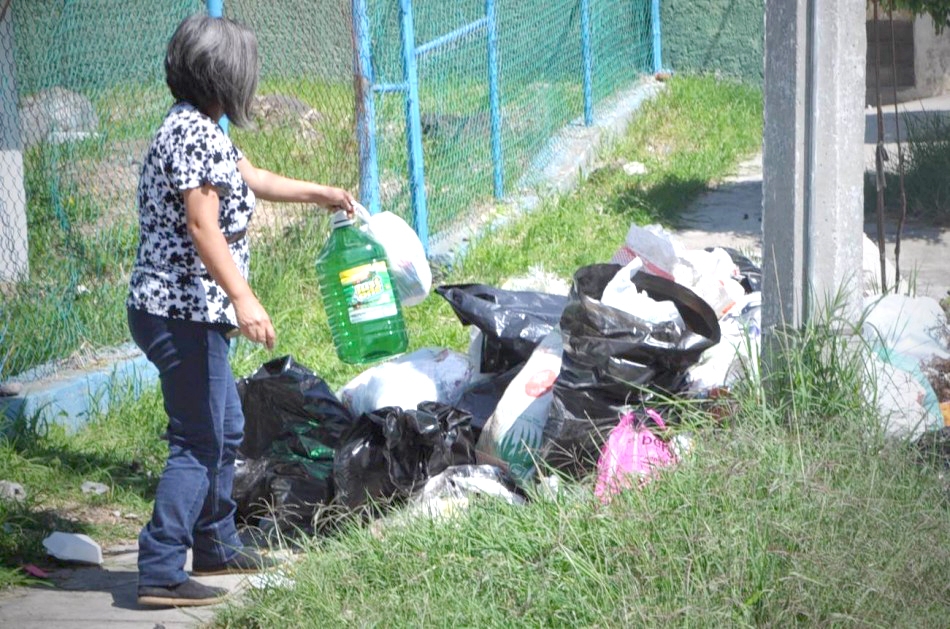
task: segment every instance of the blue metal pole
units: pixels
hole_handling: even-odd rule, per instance
[[[223,17],[223,0],[206,0],[206,5],[207,11],[210,17],[219,18]],[[220,126],[226,134],[229,132],[229,124],[226,116],[222,116],[218,122]]]
[[[662,46],[661,31],[660,8],[660,0],[652,0],[651,13],[651,25],[653,49],[653,67],[654,73],[658,73],[662,71]]]
[[[591,126],[593,122],[592,65],[593,67],[591,40],[590,7],[590,0],[581,0],[581,35],[583,70],[584,121],[586,126]]]
[[[488,17],[474,21],[452,32],[437,38],[416,48],[416,53],[419,58],[433,51],[465,37],[487,25]]]
[[[488,29],[487,36],[490,114],[491,128],[491,141],[494,182],[494,196],[498,199],[503,198],[503,179],[504,173],[502,151],[501,126],[501,115],[499,85],[497,26],[495,6],[495,0],[486,0],[486,12]]]
[[[405,114],[407,127],[410,188],[414,213],[414,227],[426,251],[428,251],[428,227],[422,140],[422,133],[419,103],[419,91],[415,49],[415,34],[413,21],[412,0],[400,0],[400,23],[404,77],[407,86]]]
[[[371,37],[366,0],[352,0],[354,42],[354,76],[357,110],[356,119],[359,156],[360,183],[359,185],[361,201],[373,215],[380,211],[379,180],[375,122],[374,82],[371,47]]]

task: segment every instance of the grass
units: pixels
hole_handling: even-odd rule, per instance
[[[151,502],[157,477],[164,463],[164,442],[159,439],[165,427],[160,393],[156,389],[140,394],[131,389],[111,391],[114,404],[108,414],[93,413],[86,428],[75,434],[67,434],[60,425],[44,426],[26,423],[15,426],[8,437],[0,440],[0,478],[14,480],[25,487],[27,495],[23,502],[0,501],[0,553],[4,566],[0,571],[0,588],[28,581],[18,567],[29,562],[48,563],[40,541],[53,531],[85,533],[104,544],[133,540],[151,512]],[[104,483],[110,490],[104,495],[84,494],[80,488],[85,481]]]
[[[164,85],[120,85],[90,94],[100,116],[100,136],[61,145],[38,145],[25,152],[25,162],[30,278],[0,296],[0,312],[8,331],[0,337],[0,355],[10,356],[3,366],[3,376],[15,375],[47,361],[70,356],[84,347],[109,347],[126,339],[123,311],[127,282],[138,239],[133,202],[140,161],[150,137],[172,102]],[[230,130],[235,142],[256,165],[297,178],[357,189],[358,159],[352,108],[352,84],[316,78],[264,77],[258,94],[290,96],[313,111],[306,116],[279,114],[259,119],[256,128]],[[429,171],[430,233],[450,228],[455,218],[485,204],[492,194],[488,118],[484,113],[487,97],[485,86],[462,82],[453,90],[442,84],[424,89],[423,98],[427,112],[424,152]],[[384,208],[410,217],[402,105],[400,99],[379,97],[378,121]],[[298,217],[312,208],[283,211],[277,218],[261,207],[255,225],[268,225],[272,237],[283,238],[281,230],[308,233]],[[525,98],[538,96],[530,89],[527,97],[515,97],[504,114],[525,127]],[[570,101],[577,88],[559,84],[546,87],[545,98],[554,103]],[[524,160],[508,156],[508,176],[514,181],[525,168]],[[532,138],[552,130],[546,127],[532,132]],[[34,333],[54,329],[62,332],[55,335]],[[512,126],[507,134],[527,132]]]
[[[785,359],[771,382],[747,379],[713,421],[702,407],[680,405],[681,428],[692,435],[693,454],[640,491],[627,491],[606,507],[592,498],[589,483],[565,483],[554,500],[539,495],[524,508],[478,502],[450,522],[421,520],[374,529],[353,525],[336,535],[307,541],[307,555],[295,566],[294,587],[250,591],[243,604],[222,609],[213,624],[220,627],[309,626],[489,626],[786,625],[943,626],[948,613],[950,533],[947,489],[909,444],[883,441],[861,389],[865,353],[847,340],[832,304],[827,320],[782,339]],[[579,266],[610,258],[631,221],[673,222],[690,198],[760,146],[761,93],[705,78],[677,77],[604,157],[604,166],[571,194],[546,200],[539,211],[514,219],[480,238],[442,281],[496,284],[537,264],[566,278]],[[153,390],[93,420],[89,427],[68,438],[53,428],[28,430],[0,450],[0,477],[22,482],[30,496],[22,506],[2,502],[4,583],[23,581],[18,563],[43,560],[37,545],[52,525],[64,523],[106,542],[136,533],[139,523],[65,519],[62,504],[134,512],[145,511],[162,459],[160,399]],[[338,387],[358,371],[335,361],[311,266],[324,234],[324,223],[315,219],[285,228],[281,246],[256,254],[253,281],[278,326],[277,354],[290,353]],[[407,312],[413,349],[433,345],[463,350],[469,337],[445,303],[433,298]],[[242,341],[233,361],[235,373],[246,374],[272,355]],[[104,497],[84,496],[75,488],[86,479],[109,483],[114,490]],[[627,177],[620,166],[630,160],[644,161],[650,173],[642,177]]]
[[[248,605],[226,609],[216,620],[216,627],[265,627],[290,618],[295,626],[668,626],[855,625],[866,626],[941,626],[946,616],[947,541],[946,497],[933,481],[933,473],[918,466],[903,447],[869,452],[854,436],[803,441],[782,426],[743,416],[744,425],[697,437],[691,458],[640,492],[626,492],[606,508],[586,493],[536,500],[524,508],[479,502],[451,522],[422,520],[376,535],[358,528],[336,538],[311,541],[305,561],[295,570],[295,587],[251,592]]]
[[[0,295],[0,317],[6,330],[0,337],[0,355],[9,357],[0,376],[12,376],[47,361],[67,357],[85,347],[108,347],[128,340],[123,309],[138,236],[134,202],[139,166],[148,142],[172,102],[165,85],[119,86],[91,94],[95,108],[100,114],[101,133],[98,137],[57,145],[36,145],[24,153],[30,277]],[[293,94],[316,112],[310,129],[296,129],[284,120],[270,121],[259,130],[233,130],[234,139],[254,163],[292,176],[355,189],[357,164],[351,107],[352,87],[344,83],[313,80],[295,81],[268,78],[261,83],[259,94]]]

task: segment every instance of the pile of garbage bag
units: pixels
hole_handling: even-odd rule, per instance
[[[578,478],[597,475],[597,493],[605,502],[620,489],[645,483],[660,469],[672,466],[689,452],[688,437],[668,430],[658,401],[671,397],[714,398],[726,392],[742,374],[757,369],[761,327],[761,270],[750,258],[733,249],[686,250],[659,226],[632,227],[610,263],[585,265],[574,272],[568,292],[542,273],[497,287],[480,284],[445,285],[434,288],[472,335],[467,352],[427,347],[366,369],[334,394],[320,377],[286,357],[268,363],[238,383],[246,419],[246,435],[234,489],[242,518],[276,517],[280,524],[307,528],[322,505],[332,505],[346,512],[381,514],[392,504],[406,505],[403,513],[446,515],[484,497],[521,505],[541,472],[553,470]],[[919,304],[890,300],[867,322],[866,337],[879,342],[878,358],[891,371],[904,369],[921,409],[912,426],[934,427],[941,409],[920,369],[921,360],[950,358],[946,345],[885,332],[884,321],[900,321],[902,308],[920,310]],[[902,402],[882,395],[882,404],[898,405]],[[946,319],[931,313],[945,332]]]
[[[245,436],[238,453],[233,492],[239,519],[256,524],[262,517],[274,520],[286,527],[310,528],[316,505],[329,503],[335,494],[332,474],[335,451],[341,445],[343,435],[351,430],[355,423],[353,415],[339,400],[324,380],[288,355],[265,363],[253,375],[238,380],[237,386],[245,418]]]

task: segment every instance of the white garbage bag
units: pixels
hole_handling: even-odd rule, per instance
[[[486,423],[476,446],[476,460],[481,464],[495,465],[507,470],[516,481],[523,482],[532,477],[535,471],[534,458],[536,451],[541,447],[544,428],[547,422],[549,409],[553,401],[553,385],[560,372],[563,352],[563,341],[560,329],[555,329],[541,341],[525,364],[506,389],[494,412]]]
[[[448,349],[430,347],[421,349],[373,367],[361,373],[343,387],[338,396],[345,406],[356,416],[388,406],[395,406],[405,409],[415,409],[420,402],[431,401],[452,405],[457,403],[465,387],[477,372],[477,364],[472,362],[468,356]]]
[[[432,281],[432,273],[421,241],[413,229],[401,218],[391,212],[386,211],[371,215],[363,206],[357,205],[357,216],[362,222],[367,233],[383,247],[386,253],[395,286],[402,306],[407,307],[421,303],[430,292]]]

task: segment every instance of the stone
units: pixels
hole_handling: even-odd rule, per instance
[[[622,168],[627,175],[631,176],[640,175],[644,175],[648,173],[646,166],[640,162],[635,161],[624,164]]]
[[[21,484],[3,479],[0,483],[0,499],[5,500],[10,500],[18,502],[23,501],[27,496],[25,489]]]
[[[94,137],[99,130],[99,119],[94,106],[90,100],[82,94],[58,86],[40,91],[23,99],[20,106],[21,140],[25,148],[44,142],[49,142],[57,144]]]
[[[86,481],[81,484],[81,491],[86,494],[102,495],[109,492],[109,487],[101,483]]]
[[[321,136],[316,127],[323,120],[323,115],[296,97],[279,94],[257,95],[254,100],[253,111],[255,124],[260,131],[271,131],[278,128],[289,128],[299,130],[302,136],[313,141]]]

